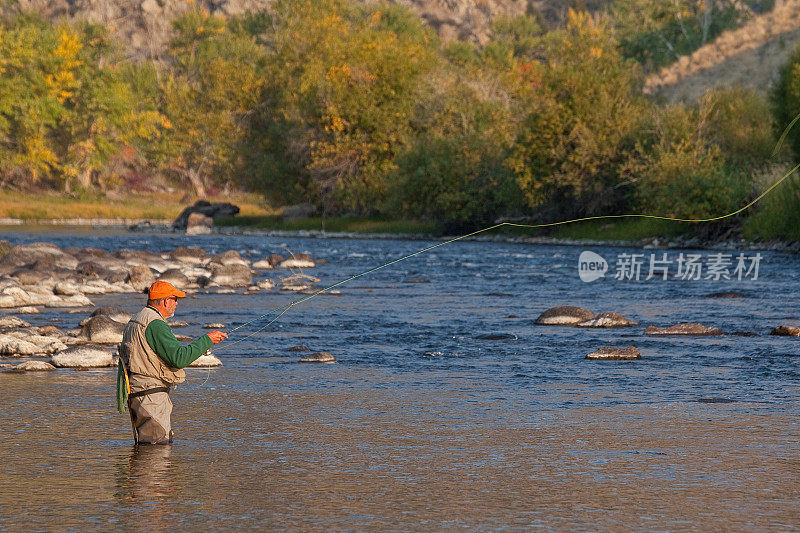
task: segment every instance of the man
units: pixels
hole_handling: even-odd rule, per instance
[[[130,410],[136,443],[163,444],[171,443],[173,438],[170,419],[172,408],[169,392],[172,385],[186,380],[183,369],[197,359],[213,345],[228,337],[222,331],[212,331],[185,346],[178,341],[165,320],[173,316],[179,299],[185,297],[185,293],[176,289],[171,283],[158,280],[149,288],[147,306],[131,319],[124,330],[123,340],[119,347],[119,366],[117,382],[117,408],[124,413],[126,401]]]

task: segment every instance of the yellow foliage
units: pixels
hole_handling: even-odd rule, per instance
[[[55,56],[63,60],[63,67],[66,69],[71,69],[81,65],[81,61],[77,60],[76,58],[82,47],[79,36],[75,33],[67,29],[63,28],[59,30],[59,44],[53,52]]]
[[[595,46],[591,46],[590,49],[590,54],[592,57],[599,58],[601,57],[603,53],[602,48]]]

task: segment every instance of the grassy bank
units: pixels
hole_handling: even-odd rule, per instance
[[[446,230],[440,223],[428,221],[404,220],[390,220],[360,217],[341,217],[325,218],[317,217],[290,219],[285,219],[279,216],[240,216],[217,220],[217,225],[243,227],[266,230],[281,231],[319,231],[364,234],[377,233],[431,235],[448,235],[465,234],[480,228],[466,229],[458,231]],[[675,237],[691,231],[691,226],[687,224],[648,219],[631,218],[612,221],[604,220],[583,222],[548,228],[537,229],[513,227],[502,227],[485,233],[485,235],[500,234],[512,236],[548,236],[559,239],[617,240],[633,241],[651,237]]]
[[[31,222],[54,219],[157,219],[174,220],[185,207],[194,203],[195,199],[185,202],[180,201],[184,193],[155,192],[147,193],[133,193],[121,198],[116,198],[98,194],[86,194],[75,196],[46,191],[30,193],[0,190],[0,218],[14,218]],[[259,195],[238,193],[230,195],[208,198],[210,202],[229,202],[239,206],[244,216],[256,216],[270,214]]]

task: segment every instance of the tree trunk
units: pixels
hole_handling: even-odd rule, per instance
[[[189,182],[196,196],[203,199],[206,195],[206,188],[203,177],[200,172],[195,169],[189,169],[186,173]]]
[[[702,30],[702,35],[701,44],[705,44],[707,41],[711,23],[712,21],[712,12],[714,0],[705,0],[704,5],[703,11]]]

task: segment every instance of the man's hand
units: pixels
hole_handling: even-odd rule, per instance
[[[208,333],[207,334],[211,340],[213,344],[217,344],[218,343],[224,339],[227,339],[228,335],[221,331],[215,330]]]

